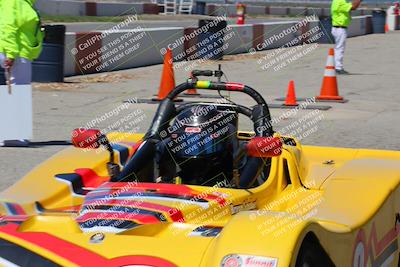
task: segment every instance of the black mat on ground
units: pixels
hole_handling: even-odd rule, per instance
[[[13,148],[19,147],[23,147],[28,148],[26,147],[33,148],[37,148],[45,146],[69,146],[73,144],[69,141],[63,141],[65,140],[59,141],[40,141],[32,142],[28,140],[5,140],[3,143],[2,147],[15,147]]]
[[[340,103],[345,103],[349,101],[350,100],[345,99],[341,100],[323,100],[315,99],[315,102],[323,102]],[[296,98],[296,101],[303,102],[301,101],[306,101],[312,98]],[[274,100],[279,101],[284,101],[287,99],[284,97],[280,97],[282,98],[277,98]]]
[[[129,100],[124,100],[123,103],[140,104],[160,104],[161,101],[150,99],[137,99],[136,103]],[[177,101],[174,103],[179,104],[189,103],[187,102],[189,101],[184,101],[182,98],[181,101]]]
[[[322,110],[327,110],[333,107],[330,106],[326,106],[312,105],[304,105],[300,104],[296,106],[287,106],[283,104],[268,104],[268,107],[271,108],[291,109],[297,108],[301,109]]]

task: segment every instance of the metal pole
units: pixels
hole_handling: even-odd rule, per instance
[[[11,74],[10,69],[11,68],[7,67],[5,69],[6,85],[7,83],[8,92],[11,96],[12,93],[11,78]]]

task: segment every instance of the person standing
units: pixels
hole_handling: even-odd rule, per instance
[[[40,17],[33,6],[36,0],[0,0],[0,64],[5,70],[5,78],[7,81],[7,91],[4,90],[5,86],[1,86],[0,97],[0,146],[28,146],[33,134],[32,107],[32,91],[31,87],[32,73],[32,61],[37,58],[41,53],[44,34],[41,29]]]
[[[335,66],[337,74],[348,74],[348,72],[344,70],[343,64],[343,60],[347,35],[347,28],[351,22],[351,10],[354,10],[358,8],[362,0],[355,0],[351,3],[344,0],[333,0],[331,6],[332,26],[332,30],[331,32],[334,38],[335,44]]]
[[[11,84],[17,85],[20,84],[30,84],[32,77],[32,61],[40,56],[42,48],[42,44],[44,36],[41,26],[40,16],[33,6],[36,0],[0,0],[0,64],[10,75]]]

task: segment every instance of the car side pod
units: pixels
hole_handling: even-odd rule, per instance
[[[247,151],[247,154],[252,157],[263,158],[275,157],[281,155],[282,151],[282,142],[280,138],[278,137],[253,137],[248,143],[246,147]]]

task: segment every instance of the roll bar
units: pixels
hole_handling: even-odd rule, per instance
[[[203,89],[207,90],[228,91],[237,91],[242,92],[248,95],[254,99],[259,105],[264,105],[268,108],[267,104],[261,95],[257,91],[250,87],[246,85],[238,83],[231,83],[207,81],[196,80],[194,81],[190,81],[181,84],[176,87],[168,94],[167,98],[173,99],[181,93],[189,89]]]
[[[175,87],[160,104],[152,123],[151,127],[145,136],[145,139],[160,139],[160,133],[177,112],[173,99],[177,97],[181,93],[189,89],[198,89],[222,91],[232,91],[245,93],[254,99],[257,104],[252,109],[250,118],[254,124],[254,130],[257,136],[261,137],[272,136],[274,132],[271,123],[271,115],[267,104],[263,97],[254,89],[246,85],[238,83],[225,82],[203,81],[195,79],[191,79]],[[243,110],[243,114],[250,115],[246,110]]]

